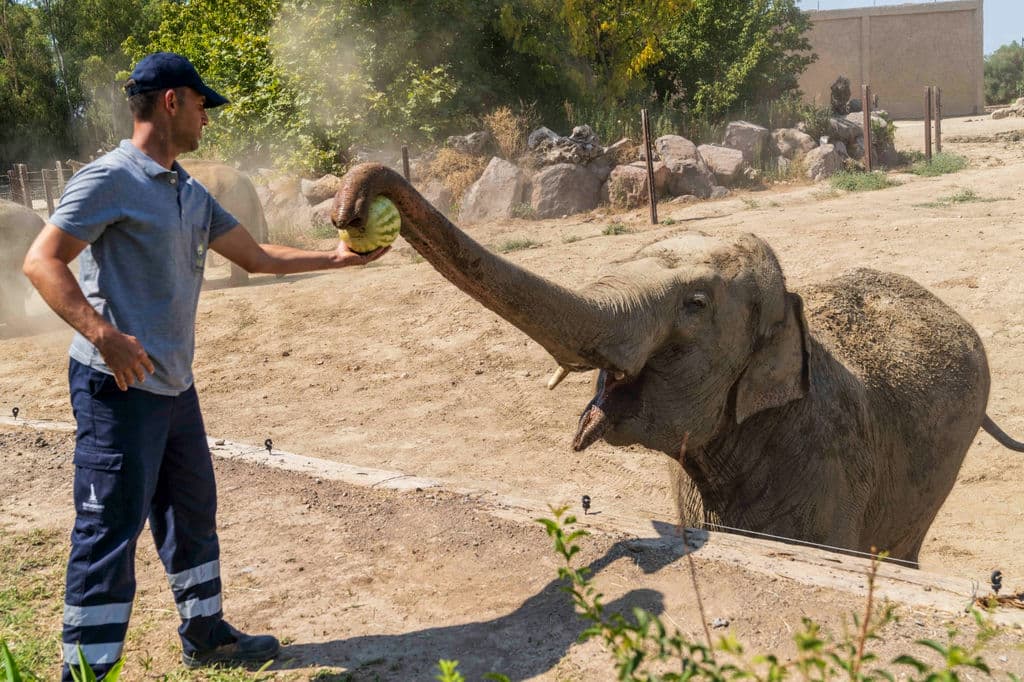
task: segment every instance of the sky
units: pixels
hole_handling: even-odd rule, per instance
[[[1001,46],[1015,40],[1021,42],[1024,37],[1024,0],[984,0],[984,53],[988,55]],[[799,6],[804,9],[820,9],[824,10],[843,9],[876,5],[880,6],[912,3],[925,4],[936,0],[798,0]]]

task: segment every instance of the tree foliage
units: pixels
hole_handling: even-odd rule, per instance
[[[1024,45],[1015,41],[1002,46],[986,58],[984,69],[984,88],[986,104],[1002,104],[1011,103],[1016,99],[1024,96]]]
[[[795,0],[751,0],[747,3],[728,0],[693,0],[691,8],[676,21],[665,39],[665,58],[657,65],[653,80],[657,91],[663,99],[673,98],[698,116],[718,117],[737,106],[775,98],[797,89],[799,75],[815,58],[805,35],[810,26],[809,17],[798,8]]]
[[[48,38],[39,14],[30,8],[9,0],[0,0],[0,162],[4,171],[14,162],[34,162],[64,152],[70,145],[69,125],[70,113],[50,52]]]
[[[789,91],[810,59],[802,33],[809,25],[792,0],[654,0],[644,3],[615,0],[67,0],[0,0],[0,94],[5,140],[23,140],[43,153],[76,148],[86,155],[131,131],[121,85],[132,63],[151,51],[171,50],[188,56],[209,84],[232,100],[230,105],[214,111],[202,152],[252,165],[273,164],[314,173],[340,169],[370,148],[439,144],[449,135],[479,129],[482,117],[502,107],[531,112],[556,130],[587,121],[605,135],[635,117],[637,105],[654,106],[658,132],[668,132],[675,119],[663,114],[667,104],[715,116],[740,103]]]

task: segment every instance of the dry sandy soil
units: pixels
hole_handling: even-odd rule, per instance
[[[661,454],[597,444],[581,455],[569,448],[578,414],[590,398],[591,376],[573,375],[552,393],[544,387],[554,362],[526,337],[457,290],[401,243],[381,261],[361,270],[283,278],[258,278],[246,289],[217,288],[228,276],[223,263],[211,266],[212,287],[201,296],[197,336],[196,377],[210,436],[254,445],[272,437],[275,449],[438,480],[441,487],[407,491],[381,490],[218,459],[227,613],[242,626],[271,629],[289,641],[281,668],[354,671],[356,679],[430,679],[437,658],[458,658],[469,680],[496,669],[518,680],[612,680],[608,655],[595,643],[573,644],[582,627],[553,581],[558,563],[542,530],[524,513],[500,513],[499,499],[525,498],[539,504],[578,504],[583,493],[592,497],[595,535],[584,543],[583,562],[594,565],[599,586],[616,607],[646,606],[694,637],[702,632],[686,560],[668,543],[635,544],[638,529],[673,519],[667,460]],[[906,273],[937,293],[976,326],[987,348],[993,379],[988,412],[1009,432],[1024,439],[1024,281],[1020,277],[1024,240],[1024,144],[1003,133],[1024,130],[1024,120],[976,118],[945,121],[946,149],[971,159],[968,170],[934,179],[894,174],[901,186],[864,194],[831,194],[821,186],[795,184],[693,205],[661,205],[659,214],[675,223],[650,227],[644,211],[613,215],[601,212],[560,220],[480,225],[467,229],[478,241],[497,247],[516,238],[541,244],[508,257],[563,284],[578,286],[647,243],[692,229],[723,236],[753,231],[773,245],[793,287],[861,266]],[[974,581],[985,589],[992,569],[1002,570],[1007,588],[1024,591],[1024,455],[1005,450],[981,432],[922,550],[922,569],[962,588],[966,604]],[[728,629],[755,650],[790,646],[791,634],[806,614],[839,632],[861,597],[705,556],[694,553],[707,619],[728,618]],[[0,457],[4,472],[0,524],[3,531],[70,527],[70,442],[66,434],[0,426]],[[71,421],[66,388],[66,349],[71,333],[42,311],[26,325],[0,327],[0,416],[18,405],[22,418]],[[174,621],[159,564],[145,539],[140,545],[140,593],[128,651],[133,680],[143,677],[139,660],[152,655],[152,671],[174,668]],[[903,653],[921,636],[943,639],[948,620],[966,629],[967,620],[919,605],[902,608],[904,619],[885,640],[882,653]],[[1021,629],[1011,629],[995,642],[988,659],[999,670],[1024,672]],[[899,126],[897,148],[921,148],[921,123]],[[934,204],[962,189],[972,189],[986,202]],[[606,237],[601,231],[612,221],[625,222],[634,233]],[[602,517],[630,522],[598,524]]]

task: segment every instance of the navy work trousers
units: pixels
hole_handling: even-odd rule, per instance
[[[136,589],[135,546],[147,518],[182,621],[179,631],[186,654],[209,649],[219,644],[222,622],[219,547],[215,521],[217,503],[213,468],[195,387],[175,396],[163,396],[132,388],[121,392],[112,376],[99,372],[71,359],[69,373],[71,401],[77,424],[74,484],[76,515],[67,570],[63,634],[64,680],[71,680],[68,665],[77,663],[79,644],[84,658],[98,674],[103,674],[120,658]]]

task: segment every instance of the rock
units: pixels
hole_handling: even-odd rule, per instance
[[[602,183],[606,182],[609,176],[611,171],[617,163],[607,154],[597,158],[583,166],[589,171]]]
[[[606,194],[607,200],[613,207],[627,209],[636,208],[648,202],[647,178],[646,169],[633,165],[620,165],[613,168],[601,194]]]
[[[728,124],[723,141],[724,146],[740,150],[748,164],[763,156],[769,137],[769,131],[762,126],[744,121],[735,121]]]
[[[677,197],[668,202],[674,204],[684,204],[696,202],[700,199],[693,195],[681,195]]]
[[[341,179],[337,176],[328,174],[314,181],[304,179],[300,181],[300,192],[310,205],[318,204],[328,198],[333,198],[340,187]]]
[[[663,197],[669,192],[671,173],[665,163],[661,161],[655,161],[652,164],[656,192],[658,197]],[[647,165],[646,161],[635,161],[627,165],[641,168],[646,175],[647,170]]]
[[[720,185],[730,186],[740,179],[744,167],[747,163],[744,158],[743,152],[733,148],[715,145],[701,145],[696,149],[714,175]]]
[[[598,205],[602,183],[595,174],[583,166],[572,164],[557,164],[543,169],[534,175],[531,181],[532,188],[530,202],[536,218],[547,218],[560,217],[591,210]]]
[[[730,193],[730,191],[727,187],[721,186],[713,186],[709,198],[712,199],[719,199],[727,197]]]
[[[638,147],[633,141],[628,138],[622,138],[605,149],[605,157],[615,161],[611,166],[627,164],[641,157],[639,153]]]
[[[840,141],[847,145],[853,144],[858,137],[863,137],[863,128],[860,121],[854,120],[859,116],[863,116],[858,114],[851,117],[834,117],[830,119],[828,136],[830,142]]]
[[[310,209],[310,222],[313,227],[318,227],[333,226],[330,217],[334,202],[334,198],[332,197],[317,204]]]
[[[493,154],[497,149],[496,143],[490,133],[486,131],[479,131],[462,136],[451,136],[446,139],[445,146],[473,156],[485,156]]]
[[[807,177],[816,181],[830,177],[843,167],[842,161],[833,144],[824,144],[807,153],[804,159]]]
[[[452,193],[440,179],[432,179],[424,183],[422,187],[417,188],[421,195],[438,210],[447,216],[454,216],[455,210]]]
[[[730,621],[725,618],[715,618],[711,624],[712,628],[717,629],[728,627]]]
[[[569,139],[576,143],[581,145],[600,146],[599,140],[596,134],[589,125],[575,126],[569,137]]]
[[[844,161],[850,157],[846,146],[843,142],[837,141],[833,145],[837,154],[839,155],[840,159]]]
[[[528,135],[527,146],[527,150],[533,150],[539,146],[545,140],[552,142],[556,141],[561,138],[558,134],[546,127],[542,127],[535,130]]]
[[[682,136],[671,135],[661,137],[655,140],[654,148],[671,173],[668,190],[671,195],[691,194],[704,198],[708,197],[714,184],[714,176],[698,152],[695,144]]]
[[[792,160],[814,148],[817,144],[811,136],[795,128],[784,128],[771,131],[771,147],[775,154],[788,160]]]
[[[467,223],[510,218],[513,208],[525,202],[528,183],[527,177],[516,165],[497,157],[493,157],[481,176],[466,192],[463,198],[459,218]]]

